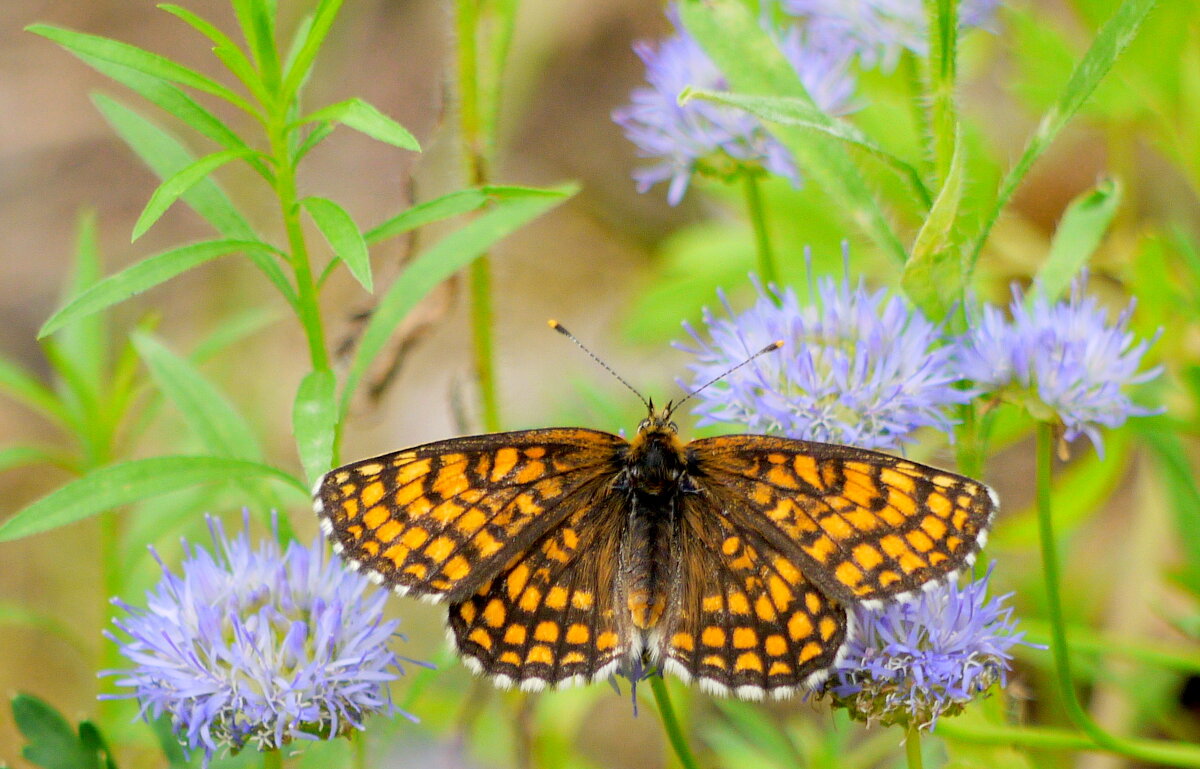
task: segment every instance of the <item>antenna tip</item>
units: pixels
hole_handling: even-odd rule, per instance
[[[566,336],[570,337],[572,336],[568,330],[561,324],[557,320],[549,319],[548,324],[551,328]]]
[[[775,350],[783,347],[785,343],[784,340],[777,340],[764,348],[763,352],[767,352]]]

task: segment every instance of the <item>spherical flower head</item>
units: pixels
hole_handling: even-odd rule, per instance
[[[1111,325],[1107,313],[1093,297],[1085,295],[1086,275],[1074,281],[1068,300],[1052,303],[1036,288],[1030,302],[1015,285],[1008,319],[998,307],[984,306],[979,319],[960,341],[957,359],[962,377],[972,380],[980,391],[1023,404],[1035,418],[1045,421],[1058,420],[1065,426],[1064,439],[1068,441],[1085,434],[1101,454],[1104,449],[1099,427],[1118,427],[1129,417],[1160,413],[1134,404],[1125,390],[1130,386],[1147,381],[1161,374],[1161,366],[1138,373],[1143,356],[1152,340],[1139,340],[1127,327],[1135,305],[1133,300]]]
[[[760,357],[697,393],[699,424],[739,423],[756,432],[780,433],[789,437],[878,449],[896,449],[920,427],[932,427],[950,433],[951,425],[944,408],[964,401],[967,395],[953,386],[956,377],[949,367],[951,349],[938,346],[939,330],[902,299],[883,290],[869,291],[860,283],[853,288],[848,280],[818,279],[813,300],[803,307],[792,288],[781,293],[759,289],[760,297],[752,308],[738,316],[721,294],[727,317],[718,317],[706,309],[707,340],[687,324],[695,346],[680,346],[697,357],[688,388],[698,389],[776,339],[784,341],[783,348]]]
[[[846,708],[853,718],[869,723],[912,725],[931,730],[939,716],[958,714],[967,703],[988,691],[995,684],[1006,685],[1012,646],[1023,642],[1012,617],[1012,609],[1003,605],[1010,594],[987,600],[986,595],[989,574],[962,587],[949,583],[936,584],[909,603],[892,603],[871,611],[860,606],[851,607],[853,630],[841,658],[821,692],[831,697],[834,705]]]
[[[622,126],[642,157],[656,159],[657,163],[633,173],[641,193],[659,182],[669,181],[667,200],[673,206],[682,200],[694,172],[726,177],[758,168],[799,183],[801,177],[790,154],[754,117],[740,110],[694,99],[681,106],[677,98],[685,87],[719,91],[729,90],[725,78],[695,40],[683,28],[673,5],[667,12],[677,32],[656,46],[640,42],[633,48],[646,65],[647,86],[633,90],[630,104],[614,111],[613,119]],[[792,30],[780,36],[780,46],[817,105],[828,113],[841,114],[849,110],[854,84],[848,68],[852,51],[837,38],[821,39]]]
[[[878,67],[885,71],[893,70],[902,52],[906,49],[921,57],[928,54],[928,20],[923,0],[805,0],[782,0],[786,11],[801,18],[810,30],[823,37],[838,37],[852,42],[865,68]],[[991,27],[1000,0],[962,0],[958,9],[959,29]]]
[[[123,641],[106,632],[135,667],[104,673],[119,676],[116,684],[134,689],[123,697],[137,697],[143,714],[155,718],[167,713],[182,744],[190,751],[203,750],[205,766],[222,747],[236,752],[249,745],[261,750],[275,750],[294,739],[329,739],[361,728],[367,714],[400,712],[393,704],[387,684],[403,672],[399,659],[388,647],[399,622],[382,619],[386,592],[366,593],[367,579],[326,558],[320,537],[309,548],[293,540],[283,552],[273,537],[253,546],[245,530],[230,540],[217,519],[209,519],[214,552],[187,543],[180,576],[163,567],[163,576],[143,610],[115,600],[130,615],[114,622],[130,639]]]

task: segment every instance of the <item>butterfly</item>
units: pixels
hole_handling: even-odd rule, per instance
[[[648,415],[631,441],[604,431],[567,427],[484,434],[430,443],[335,468],[317,481],[314,506],[322,528],[346,563],[397,593],[448,604],[448,635],[466,665],[504,688],[539,689],[580,683],[650,666],[699,684],[706,691],[748,699],[781,698],[822,684],[854,631],[852,606],[906,600],[971,566],[999,504],[992,489],[974,480],[878,451],[764,435],[728,435],[682,442],[671,416],[678,403],[659,410],[647,401]]]

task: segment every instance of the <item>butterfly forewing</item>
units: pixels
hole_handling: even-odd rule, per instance
[[[687,445],[701,482],[736,503],[733,525],[752,529],[789,556],[825,594],[840,601],[866,603],[900,599],[971,564],[983,543],[996,506],[991,490],[974,480],[886,454],[858,448],[755,435],[740,435],[698,440]]]
[[[625,440],[609,433],[573,428],[558,428],[473,436],[432,443],[350,464],[327,473],[318,484],[315,503],[323,525],[344,558],[398,592],[461,601],[499,573],[501,568],[578,509],[577,491],[615,475],[614,463]]]

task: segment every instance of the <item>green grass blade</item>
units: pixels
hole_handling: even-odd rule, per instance
[[[262,243],[236,240],[217,240],[192,244],[153,255],[95,284],[54,313],[39,330],[38,338],[43,338],[70,322],[107,308],[160,284],[186,271],[219,257],[241,252],[255,251],[273,253],[271,248]]]
[[[955,237],[955,228],[963,192],[964,170],[964,149],[960,130],[946,179],[927,217],[915,239],[911,257],[904,268],[900,283],[909,297],[933,322],[939,322],[955,304],[964,304],[965,273],[961,248]]]
[[[1063,294],[1100,244],[1121,202],[1122,190],[1119,180],[1109,179],[1101,182],[1094,188],[1074,199],[1063,214],[1055,233],[1047,260],[1037,274],[1042,294],[1052,303]],[[1028,291],[1025,298],[1026,307],[1032,307],[1038,292]]]
[[[187,86],[223,99],[253,115],[257,113],[255,108],[239,95],[217,82],[170,59],[123,42],[43,24],[35,24],[25,27],[27,31],[43,36],[59,44],[73,53],[90,56],[94,58],[135,69],[148,75]]]
[[[411,231],[427,224],[480,209],[490,201],[512,200],[560,195],[557,191],[515,186],[485,186],[481,188],[460,190],[415,205],[367,231],[364,236],[368,243],[373,243]]]
[[[1090,47],[1072,73],[1064,89],[1050,109],[1046,112],[1017,162],[1001,182],[999,192],[989,214],[983,221],[982,229],[973,242],[968,261],[968,270],[972,272],[993,225],[1032,166],[1059,134],[1069,120],[1091,94],[1121,53],[1135,37],[1143,21],[1158,0],[1125,0],[1116,12],[1100,30]]]
[[[338,259],[345,263],[355,278],[369,294],[373,292],[373,281],[368,247],[358,227],[348,213],[337,204],[327,199],[316,197],[308,197],[301,202],[328,243]]]
[[[293,409],[293,429],[299,455],[309,483],[314,483],[318,477],[330,469],[333,463],[334,434],[337,417],[336,378],[330,370],[317,370],[309,373],[302,381],[297,393]]]
[[[186,166],[165,180],[153,193],[134,226],[131,240],[135,241],[143,234],[166,212],[168,208],[186,192],[221,166],[233,160],[255,154],[248,148],[239,148],[219,151],[201,158]]]
[[[282,482],[308,496],[308,487],[297,478],[272,466],[233,458],[206,456],[164,456],[131,461],[98,469],[60,488],[23,509],[0,525],[0,542],[15,540],[54,529],[95,515],[119,506],[203,484],[265,478]]]
[[[300,123],[327,122],[336,122],[359,131],[379,141],[408,150],[421,151],[420,145],[408,130],[367,102],[359,98],[353,98],[323,108],[303,118]]]
[[[385,346],[396,326],[421,299],[438,284],[483,254],[498,241],[575,194],[577,187],[570,185],[538,195],[498,201],[494,206],[461,228],[443,238],[419,255],[390,286],[377,305],[359,343],[343,390],[340,412],[344,415],[357,385]]]

